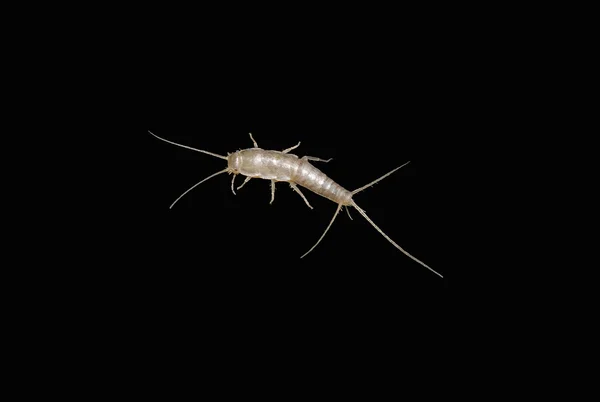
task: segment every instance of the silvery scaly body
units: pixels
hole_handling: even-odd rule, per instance
[[[258,178],[280,182],[290,182],[301,186],[338,204],[349,206],[352,202],[352,193],[342,187],[313,165],[306,157],[300,158],[295,155],[278,151],[253,148],[236,152],[228,156],[228,164],[229,168],[251,178]]]
[[[270,180],[271,184],[271,204],[274,200],[275,192],[275,182],[287,182],[303,199],[312,210],[312,207],[298,186],[301,186],[338,204],[337,208],[331,221],[317,242],[301,258],[311,252],[321,241],[333,223],[342,207],[353,207],[385,238],[399,250],[410,258],[439,276],[443,278],[443,276],[403,249],[381,230],[352,199],[353,195],[360,192],[382,180],[407,164],[407,162],[366,185],[352,191],[348,191],[310,163],[310,161],[328,162],[332,159],[326,160],[309,156],[301,157],[288,153],[298,147],[300,143],[282,151],[260,149],[251,134],[249,135],[255,147],[234,152],[225,156],[179,144],[159,137],[151,132],[148,133],[161,140],[174,145],[210,155],[227,161],[227,168],[213,174],[199,182],[187,190],[172,203],[171,207],[186,194],[200,184],[209,179],[223,173],[233,174],[231,189],[235,195],[234,182],[236,177],[239,173],[247,178],[237,189],[241,188],[250,180],[254,178]]]

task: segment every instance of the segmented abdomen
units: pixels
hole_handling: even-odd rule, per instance
[[[351,201],[351,193],[335,182],[325,174],[315,167],[306,159],[300,159],[298,167],[292,178],[295,183],[304,187],[336,203],[340,203],[345,205],[349,205]]]
[[[241,159],[241,164],[239,168],[240,173],[250,177],[259,178],[270,180],[292,182],[304,187],[336,203],[341,203],[345,205],[349,205],[351,201],[351,193],[335,182],[305,159],[299,159],[296,155],[256,148],[239,151]]]

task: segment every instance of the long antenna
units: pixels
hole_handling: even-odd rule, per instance
[[[366,214],[353,200],[352,204],[365,219],[384,237],[398,249],[410,258],[417,262],[442,278],[443,276],[424,263],[413,256],[406,251],[398,245],[379,228]]]
[[[197,183],[187,190],[182,194],[173,202],[169,208],[171,209],[175,204],[177,202],[186,194],[200,184],[209,179],[220,174],[224,173],[228,171],[227,167],[226,169],[220,171],[213,174],[209,176]]]
[[[192,150],[210,155],[219,158],[226,160],[228,160],[229,159],[225,156],[219,155],[211,152],[198,149],[194,148],[184,145],[173,142],[160,137],[156,135],[149,131],[148,131],[150,134],[159,139],[168,143],[181,147]]]

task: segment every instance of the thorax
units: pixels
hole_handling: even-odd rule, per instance
[[[239,156],[237,169],[241,174],[255,178],[259,178],[280,181],[290,181],[301,162],[297,155],[289,154],[284,154],[283,152],[271,150],[265,150],[258,148],[245,149],[247,150],[238,151]]]

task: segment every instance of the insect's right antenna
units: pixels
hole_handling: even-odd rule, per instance
[[[424,263],[413,256],[406,251],[397,244],[380,229],[366,214],[364,210],[363,210],[352,200],[352,206],[354,206],[358,211],[377,231],[392,244],[403,253],[412,259],[428,269],[442,278],[443,276]]]
[[[219,155],[211,152],[193,148],[188,146],[176,143],[162,138],[156,135],[149,131],[148,131],[150,134],[159,139],[166,142],[174,145],[192,150],[210,155],[216,157],[227,160],[229,159],[225,156]]]
[[[220,174],[224,173],[228,171],[227,167],[226,169],[223,170],[215,173],[209,176],[197,183],[182,194],[173,202],[169,208],[171,209],[175,204],[177,202],[186,194],[197,186],[209,179]]]

